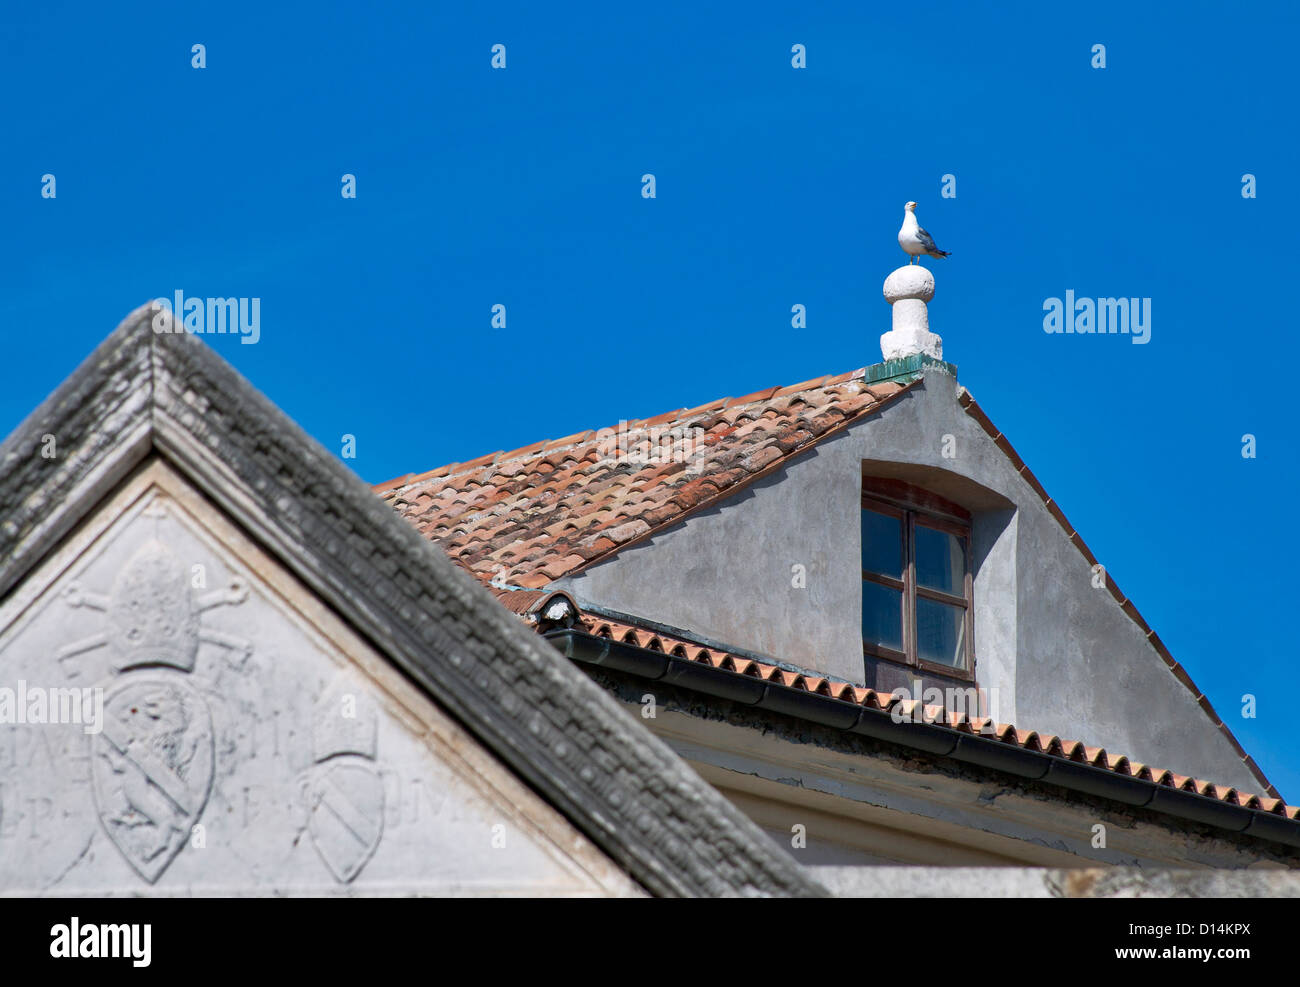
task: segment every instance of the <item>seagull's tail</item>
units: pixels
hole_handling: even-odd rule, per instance
[[[934,250],[929,251],[929,255],[933,257],[942,258],[949,256],[952,252],[941,250],[936,247]]]

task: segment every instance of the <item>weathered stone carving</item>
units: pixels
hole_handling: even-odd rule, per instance
[[[103,731],[92,742],[91,772],[96,810],[109,838],[139,875],[152,885],[184,846],[208,801],[214,775],[214,735],[211,713],[204,698],[185,678],[193,670],[201,639],[223,646],[237,664],[249,657],[251,644],[227,635],[205,633],[200,623],[203,612],[217,606],[243,603],[248,589],[237,579],[226,588],[195,599],[184,570],[164,543],[154,538],[141,546],[117,575],[107,598],[71,585],[64,596],[70,606],[104,610],[108,629],[59,649],[58,660],[67,677],[80,676],[79,656],[100,647],[110,648],[109,666],[119,674],[106,685]],[[164,506],[155,502],[150,511],[152,517],[165,516]]]
[[[200,498],[181,504],[163,491],[144,488],[122,513],[93,518],[83,542],[32,575],[31,590],[0,602],[0,684],[103,690],[93,730],[78,722],[0,724],[0,894],[116,895],[367,894],[535,894],[636,893],[633,885],[458,727],[286,573],[264,558],[241,556],[235,532]]]
[[[340,674],[320,696],[314,712],[313,733],[314,764],[303,779],[303,792],[309,812],[309,831],[318,854],[339,883],[349,883],[357,876],[378,847],[383,834],[385,801],[383,777],[375,762],[377,751],[377,723],[375,712],[346,674]]]
[[[180,678],[138,673],[119,680],[106,695],[103,732],[93,739],[92,772],[96,809],[108,835],[134,869],[152,884],[183,848],[209,797],[213,775],[213,733],[210,712],[202,697]]]
[[[247,588],[241,579],[232,579],[228,587],[194,598],[183,570],[163,543],[153,539],[141,547],[114,581],[110,597],[88,592],[75,583],[66,590],[66,602],[73,607],[86,607],[106,612],[108,629],[61,648],[57,657],[67,676],[75,679],[80,673],[79,656],[103,646],[110,646],[112,667],[118,671],[147,664],[164,664],[192,672],[199,643],[203,640],[225,648],[237,664],[251,653],[251,643],[202,628],[200,621],[202,613],[217,606],[241,604],[247,597]]]

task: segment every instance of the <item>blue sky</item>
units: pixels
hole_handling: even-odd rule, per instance
[[[7,139],[0,165],[6,231],[0,243],[7,358],[0,366],[0,432],[14,428],[132,308],[160,294],[260,297],[261,341],[208,341],[329,449],[357,436],[356,470],[371,483],[551,437],[876,363],[889,318],[880,282],[905,259],[894,240],[906,199],[952,258],[939,262],[931,320],[960,376],[1283,793],[1300,798],[1290,705],[1298,681],[1288,616],[1299,540],[1288,509],[1297,474],[1293,397],[1273,370],[1290,358],[1297,323],[1284,272],[1296,268],[1298,163],[1292,49],[1300,16],[1293,5],[1008,4],[592,5],[339,5],[330,10],[226,2],[113,8],[53,3],[9,9],[0,43]],[[1152,298],[1152,341],[1043,333],[1043,300],[1065,293]],[[807,329],[790,328],[792,304],[807,305]],[[343,173],[357,175],[357,199],[339,196]],[[507,45],[507,69],[489,67],[494,43]],[[807,46],[807,69],[790,67],[792,44]],[[1258,696],[1258,718],[1240,716],[1244,693]],[[507,328],[491,329],[490,308],[507,305]],[[656,175],[657,199],[641,198],[642,174]],[[1257,436],[1258,458],[1241,457],[1243,433]],[[207,68],[191,68],[192,44],[206,45]],[[1256,175],[1257,199],[1241,197],[1244,173]],[[942,175],[956,175],[956,198],[940,197]],[[39,195],[45,173],[56,175],[57,198]],[[1106,45],[1106,68],[1091,68],[1093,44]]]

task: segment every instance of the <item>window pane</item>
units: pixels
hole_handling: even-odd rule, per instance
[[[862,509],[862,568],[867,571],[902,578],[901,520],[872,510]]]
[[[929,600],[918,596],[916,600],[917,626],[917,654],[920,659],[960,668],[965,667],[965,609]]]
[[[966,563],[964,540],[947,532],[925,527],[919,520],[914,529],[915,536],[916,579],[919,585],[960,596],[964,595]]]
[[[902,629],[902,592],[872,582],[864,581],[862,585],[863,600],[862,615],[862,634],[865,641],[903,652]]]

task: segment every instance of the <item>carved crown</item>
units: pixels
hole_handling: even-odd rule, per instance
[[[135,552],[113,582],[107,613],[108,636],[114,655],[113,665],[119,670],[145,665],[167,664],[187,672],[193,670],[198,650],[200,622],[183,569],[166,546],[156,540],[150,540]]]

